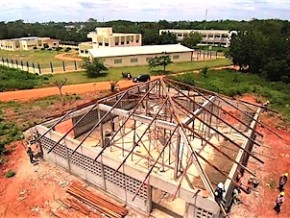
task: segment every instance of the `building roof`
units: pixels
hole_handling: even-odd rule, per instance
[[[165,52],[168,53],[193,52],[193,49],[188,48],[180,44],[171,44],[169,45],[156,45],[138,46],[118,47],[103,48],[93,49],[89,49],[89,53],[94,57],[98,58],[111,57],[125,56],[138,55],[161,54]]]
[[[229,34],[233,32],[237,32],[236,31],[224,30],[202,30],[186,29],[161,29],[159,30],[160,34],[162,32],[173,32],[177,33],[184,32],[192,32],[207,33],[216,33]]]

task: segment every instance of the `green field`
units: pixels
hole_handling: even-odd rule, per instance
[[[137,66],[135,67],[130,67],[110,68],[107,72],[102,74],[100,77],[94,78],[88,78],[85,72],[77,72],[61,74],[56,74],[51,77],[50,76],[50,80],[57,80],[65,78],[69,79],[68,80],[68,84],[86,83],[104,81],[114,80],[118,80],[122,79],[120,74],[123,72],[130,72],[133,77],[141,73],[149,73],[148,66]],[[228,59],[222,58],[220,59],[216,59],[212,60],[195,62],[191,62],[177,63],[169,65],[166,69],[168,73],[184,72],[200,69],[206,66],[209,67],[214,67],[230,65],[233,63]],[[154,68],[154,72],[162,70],[162,66]]]
[[[258,96],[257,103],[261,103],[268,99],[271,103],[270,108],[278,111],[282,113],[289,123],[290,119],[290,84],[286,84],[282,82],[273,82],[267,81],[263,78],[256,74],[252,74],[242,73],[234,71],[228,70],[219,70],[217,71],[209,71],[207,76],[200,74],[192,74],[192,73],[175,76],[170,76],[170,78],[186,83],[200,87],[226,95],[231,96],[241,95],[245,93],[252,93]]]
[[[0,57],[1,61],[3,57],[5,60],[6,58],[11,59],[15,61],[16,59],[20,64],[20,61],[26,62],[38,64],[39,63],[42,68],[49,68],[50,66],[50,62],[53,62],[54,67],[62,66],[62,61],[55,58],[55,55],[60,54],[64,54],[67,52],[59,51],[60,52],[55,51],[41,50],[21,51],[10,51],[0,50]]]

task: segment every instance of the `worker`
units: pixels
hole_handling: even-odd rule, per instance
[[[281,193],[277,196],[276,200],[276,204],[274,208],[274,209],[277,213],[278,214],[280,213],[282,204],[283,204],[285,199],[284,200],[285,192],[279,192]]]
[[[240,187],[243,185],[243,176],[241,172],[238,172],[237,179],[236,177],[236,182],[238,186],[236,187],[239,193],[241,193]]]
[[[236,186],[233,190],[232,196],[233,200],[233,203],[236,205],[240,204],[241,203],[242,203],[239,195],[241,192]]]
[[[33,163],[34,163],[34,157],[33,152],[30,146],[29,146],[27,150],[27,153],[30,159],[30,162]]]
[[[225,188],[223,183],[221,182],[220,182],[215,190],[214,194],[215,196],[215,200],[219,203],[225,203],[225,201],[223,199],[223,193],[225,192]]]
[[[279,190],[281,193],[284,189],[285,184],[287,183],[288,177],[288,173],[285,173],[281,175],[279,181]]]
[[[112,132],[115,132],[115,124],[113,119],[111,119],[111,128]]]
[[[263,104],[263,112],[267,112],[268,110],[268,108],[270,103],[271,102],[267,101]]]

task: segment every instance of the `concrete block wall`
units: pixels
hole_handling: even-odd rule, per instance
[[[225,200],[226,198],[227,204],[226,202],[226,207],[229,207],[231,203],[232,195],[233,190],[235,186],[233,182],[229,179],[227,179],[225,183],[226,191]],[[245,166],[246,166],[247,163],[249,158],[249,155],[241,149],[240,149],[237,156],[235,160]],[[241,168],[238,164],[234,163],[232,167],[228,176],[234,180],[237,178],[238,171],[242,170],[241,169]],[[252,151],[253,146],[253,142],[252,142],[249,140],[247,140],[242,146],[244,149],[250,152]],[[257,123],[257,122],[254,120],[259,120],[258,119],[261,109],[258,109],[255,114],[254,117],[254,119],[251,123],[250,127],[254,129],[256,127]],[[255,133],[253,130],[249,129],[246,133],[246,135],[253,139],[255,139]]]
[[[148,195],[152,195],[149,193],[146,185],[143,186],[134,201],[131,201],[136,191],[139,187],[141,185],[141,181],[134,178],[128,175],[118,172],[114,176],[113,174],[115,170],[111,167],[98,161],[94,162],[94,159],[91,154],[90,156],[87,155],[90,151],[84,147],[81,147],[72,157],[71,155],[73,151],[72,144],[76,142],[75,147],[77,146],[76,140],[70,139],[72,140],[65,139],[63,144],[57,145],[51,153],[47,154],[49,150],[57,140],[60,137],[54,132],[48,133],[48,137],[44,137],[39,141],[42,147],[44,159],[51,161],[69,171],[73,174],[78,176],[92,184],[114,195],[118,198],[126,202],[127,204],[137,208],[146,212],[148,212],[152,209],[148,207],[149,203],[147,201]],[[98,154],[96,152],[92,155],[96,156]]]
[[[113,174],[115,170],[120,163],[120,160],[114,158],[104,154],[94,163],[94,159],[99,152],[98,147],[94,150],[87,147],[81,146],[75,154],[71,156],[72,152],[77,146],[79,142],[75,139],[67,138],[62,141],[61,145],[57,145],[53,151],[49,154],[47,154],[48,151],[54,143],[60,139],[62,135],[56,132],[52,131],[40,140],[43,152],[43,157],[47,160],[51,161],[64,168],[76,175],[104,190],[114,195],[125,202],[129,205],[144,211],[146,212],[150,212],[152,208],[151,207],[152,187],[154,187],[171,194],[175,193],[178,182],[172,179],[166,178],[161,175],[151,175],[149,180],[150,184],[144,185],[133,202],[132,199],[136,191],[140,185],[146,174],[146,170],[137,169],[126,163],[122,169],[114,175]],[[188,212],[183,216],[187,218],[196,217],[209,218],[218,216],[220,211],[218,206],[212,198],[204,198],[198,195],[194,198],[192,197],[194,193],[191,189],[185,189],[181,187],[178,193],[178,197],[184,200],[188,203]],[[36,128],[40,135],[47,131],[47,127],[39,125]]]

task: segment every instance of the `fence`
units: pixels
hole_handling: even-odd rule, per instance
[[[0,58],[0,65],[6,66],[12,68],[18,69],[32,73],[43,74],[61,73],[70,72],[74,72],[83,70],[81,67],[81,62],[73,61],[64,61],[56,63],[52,62],[50,62],[46,64],[42,64],[31,62],[20,60],[16,60],[5,58],[1,57],[3,58]]]
[[[219,52],[213,51],[197,50],[195,50],[193,54],[193,60],[195,61],[206,60],[213,59],[217,59],[218,53]]]

